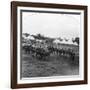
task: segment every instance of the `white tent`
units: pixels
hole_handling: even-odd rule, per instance
[[[72,40],[70,38],[67,42],[67,44],[73,44]]]
[[[63,39],[60,43],[64,44],[68,44],[68,42],[64,40]]]
[[[77,45],[79,45],[75,42],[72,44]]]
[[[29,35],[28,39],[34,40],[34,37],[30,35]]]
[[[63,39],[62,41],[61,41],[57,39],[56,40],[55,38],[54,43],[58,44],[57,43],[65,44],[76,45],[78,44],[75,42],[73,43],[71,39],[70,39],[67,41]]]
[[[24,34],[23,36],[25,40],[34,40],[34,37],[29,35],[27,38]]]
[[[58,43],[60,43],[60,40],[57,39],[56,38],[53,42],[57,44]]]

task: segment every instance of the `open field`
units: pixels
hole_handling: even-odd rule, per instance
[[[22,58],[21,62],[22,60],[21,65],[22,65],[21,70],[21,76],[22,78],[25,77],[23,78],[27,77],[25,78],[30,77],[28,78],[33,77],[40,77],[53,76],[57,76],[72,75],[78,75],[79,73],[79,57],[77,56],[76,55],[74,61],[69,57],[54,55],[52,55],[44,59],[38,59],[35,57],[33,57],[29,54],[22,53]]]

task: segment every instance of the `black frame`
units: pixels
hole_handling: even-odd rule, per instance
[[[11,88],[22,88],[37,87],[52,86],[58,86],[71,85],[86,84],[87,84],[87,80],[88,82],[87,77],[87,6],[78,5],[74,5],[58,4],[43,3],[39,3],[25,2],[18,2],[12,1],[11,4]],[[84,10],[84,52],[85,50],[84,55],[84,80],[71,81],[55,82],[38,83],[30,84],[17,84],[17,8],[18,6],[29,7],[38,7],[49,8],[68,9]]]

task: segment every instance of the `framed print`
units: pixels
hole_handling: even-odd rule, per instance
[[[87,6],[77,5],[56,4],[44,3],[23,2],[17,2],[13,1],[12,3],[11,1],[11,88],[21,88],[38,87],[51,86],[72,85],[83,84],[87,84]]]

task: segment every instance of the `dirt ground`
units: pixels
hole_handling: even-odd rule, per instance
[[[72,61],[70,57],[66,58],[68,57],[53,55],[48,57],[43,60],[38,59],[35,57],[33,57],[29,54],[22,54],[21,69],[21,76],[22,78],[29,77],[29,78],[32,77],[41,77],[54,76],[58,76],[73,75],[78,75],[79,73],[79,58],[77,57],[76,56],[74,62],[73,59]]]

